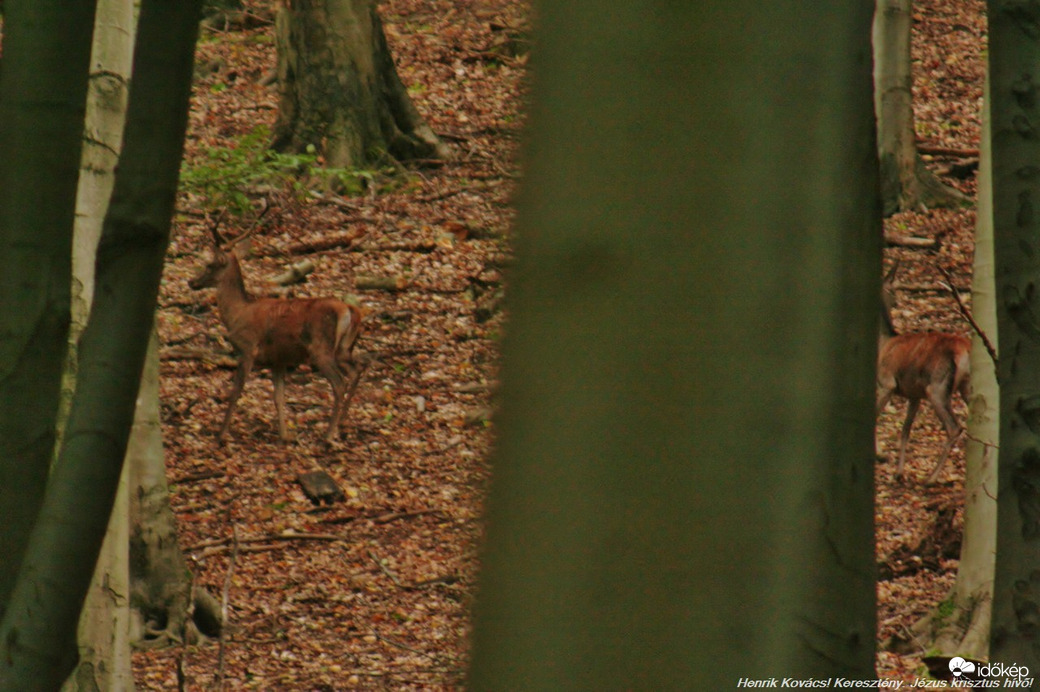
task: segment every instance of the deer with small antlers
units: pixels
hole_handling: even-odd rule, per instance
[[[892,285],[898,264],[884,277],[879,333],[877,374],[878,394],[876,411],[878,416],[894,395],[908,399],[907,414],[900,435],[896,479],[902,478],[907,446],[911,429],[922,400],[927,400],[933,407],[946,432],[947,438],[936,465],[927,478],[926,484],[934,483],[962,430],[953,412],[952,403],[955,391],[967,403],[970,392],[970,340],[964,335],[947,333],[929,332],[898,334],[894,328],[891,312],[894,302]]]
[[[213,244],[211,257],[199,274],[188,282],[191,289],[216,288],[216,301],[221,318],[238,355],[238,366],[233,378],[226,412],[217,439],[222,443],[227,436],[233,412],[252,369],[266,367],[271,368],[279,436],[288,441],[285,414],[285,375],[288,370],[302,364],[308,364],[329,381],[333,395],[332,409],[326,439],[331,441],[337,438],[341,418],[346,414],[363,369],[353,358],[353,349],[361,328],[362,313],[358,307],[330,298],[260,298],[251,296],[245,287],[239,256],[243,243],[253,230],[231,240],[224,240],[217,228],[219,220],[211,226]]]

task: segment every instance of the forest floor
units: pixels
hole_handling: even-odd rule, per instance
[[[187,155],[188,167],[217,179],[183,192],[160,300],[161,398],[168,473],[181,542],[199,586],[227,599],[230,626],[224,642],[134,654],[134,671],[139,690],[176,690],[179,668],[189,690],[205,689],[221,674],[226,690],[457,689],[467,666],[468,614],[478,568],[475,557],[492,440],[490,416],[503,316],[496,306],[503,266],[511,260],[508,244],[524,98],[526,5],[512,0],[391,0],[379,6],[400,76],[429,125],[453,148],[454,158],[442,166],[406,172],[364,171],[352,196],[317,193],[233,177],[257,168],[247,158],[277,117],[276,89],[260,83],[275,64],[271,1],[254,0],[243,21],[205,32],[199,46]],[[288,378],[289,417],[295,440],[285,444],[278,438],[268,374],[249,380],[224,447],[216,443],[234,363],[211,290],[191,291],[186,282],[201,269],[209,246],[205,196],[230,181],[255,198],[263,194],[273,205],[252,240],[252,256],[243,263],[247,284],[255,294],[266,293],[265,283],[298,260],[311,259],[318,266],[293,293],[300,297],[356,295],[367,314],[357,349],[370,361],[336,444],[325,444],[330,397],[328,383],[303,368]],[[315,469],[327,472],[345,493],[345,501],[317,507],[305,497],[296,478]],[[222,232],[244,232],[250,221],[227,218]],[[222,158],[229,171],[223,183],[214,163]],[[385,287],[359,290],[358,283]]]
[[[945,440],[945,433],[933,411],[926,403],[918,416],[910,440],[905,481],[897,481],[894,476],[899,431],[905,417],[906,401],[897,401],[878,418],[877,444],[888,460],[876,467],[876,526],[879,572],[878,595],[879,675],[912,681],[925,674],[911,629],[916,622],[936,609],[949,595],[956,577],[963,524],[964,484],[964,446],[962,437],[935,486],[924,486]],[[932,169],[940,173],[977,160],[985,70],[986,22],[983,1],[919,0],[915,2],[912,47],[915,115],[918,140],[923,146],[952,152],[925,157]],[[886,235],[934,238],[940,241],[935,249],[918,249],[889,245],[884,252],[886,269],[898,260],[896,324],[898,331],[970,332],[939,269],[948,270],[965,305],[970,306],[975,220],[975,206],[966,209],[900,213],[885,221]],[[943,175],[940,180],[975,199],[977,168],[962,175]],[[958,402],[956,411],[962,423],[966,418],[966,406]],[[884,650],[881,643],[896,642],[895,650]]]
[[[135,654],[134,671],[139,690],[162,690],[207,688],[217,679],[233,690],[459,689],[467,663],[470,606],[476,579],[481,510],[493,437],[490,419],[503,317],[498,307],[503,267],[510,262],[509,236],[525,95],[527,7],[523,0],[388,0],[379,6],[399,73],[423,116],[455,151],[450,162],[401,175],[368,170],[358,177],[364,188],[347,197],[242,179],[240,192],[266,196],[273,203],[245,264],[246,283],[258,294],[290,264],[308,258],[318,266],[294,296],[357,295],[368,316],[358,349],[371,359],[337,443],[325,444],[329,386],[304,369],[288,379],[292,443],[278,440],[269,377],[254,377],[245,388],[226,446],[215,442],[234,363],[211,291],[192,292],[186,282],[201,268],[208,246],[207,191],[198,187],[183,192],[160,301],[161,397],[168,472],[181,541],[199,586],[226,597],[230,624],[225,641]],[[879,585],[879,641],[900,636],[945,598],[956,574],[963,489],[963,450],[960,444],[938,485],[922,486],[944,436],[931,410],[924,410],[912,436],[906,482],[895,482],[892,462],[877,465],[877,558],[887,572]],[[245,20],[205,32],[198,49],[198,69],[186,156],[189,169],[206,172],[219,160],[246,170],[251,142],[262,141],[277,115],[275,89],[260,83],[275,64],[271,1],[248,0]],[[962,150],[978,148],[985,26],[982,2],[915,2],[915,104],[920,140],[930,145]],[[974,210],[900,214],[886,222],[886,232],[939,238],[938,249],[886,248],[886,262],[901,259],[896,320],[901,330],[966,330],[935,266],[949,268],[959,289],[970,287]],[[314,469],[328,472],[345,493],[345,501],[317,507],[304,496],[297,477]],[[879,674],[914,680],[922,669],[918,656],[880,652]],[[895,558],[935,529],[937,516],[953,517],[933,558]],[[894,452],[904,403],[886,410],[879,423],[879,445]],[[975,176],[943,180],[974,196]],[[931,156],[938,169],[965,157]],[[225,233],[245,230],[245,223],[228,218]]]

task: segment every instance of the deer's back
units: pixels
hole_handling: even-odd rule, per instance
[[[965,336],[957,334],[926,332],[905,334],[893,337],[883,344],[879,352],[878,376],[881,381],[894,381],[896,393],[904,397],[915,399],[926,398],[928,386],[946,386],[951,391],[959,391],[966,397],[970,367],[970,340]]]
[[[256,365],[264,367],[288,367],[314,362],[316,358],[335,357],[339,323],[350,310],[346,304],[332,298],[294,299],[260,298],[250,302],[228,326],[232,342],[242,351],[255,343]]]

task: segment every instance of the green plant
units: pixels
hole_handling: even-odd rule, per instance
[[[240,215],[250,210],[248,191],[260,186],[287,187],[300,195],[306,190],[301,180],[316,164],[316,157],[313,153],[299,154],[282,154],[269,149],[270,134],[267,127],[260,126],[240,138],[230,146],[205,147],[197,156],[182,163],[180,184],[183,192],[200,198],[200,205],[209,209],[225,209]]]
[[[270,133],[266,126],[259,126],[227,146],[204,147],[197,156],[183,162],[180,181],[182,191],[198,198],[198,205],[210,210],[226,210],[240,216],[250,210],[249,191],[261,187],[284,189],[300,197],[306,194],[309,186],[316,185],[334,188],[337,193],[347,196],[358,195],[368,192],[385,192],[399,190],[415,183],[414,176],[405,175],[389,166],[379,170],[335,168],[320,168],[315,148],[310,145],[305,153],[280,153],[269,149]]]

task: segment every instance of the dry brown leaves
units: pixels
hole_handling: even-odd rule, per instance
[[[878,642],[894,637],[909,638],[910,627],[948,597],[956,575],[962,521],[964,464],[963,445],[959,443],[938,484],[928,488],[921,484],[934,464],[946,434],[928,405],[921,407],[911,438],[906,482],[898,484],[893,477],[899,430],[905,415],[905,402],[898,402],[879,417],[878,443],[891,460],[876,467],[876,513],[877,553],[882,580],[878,582]],[[929,147],[958,151],[962,154],[927,157],[933,170],[941,171],[959,163],[971,163],[979,144],[986,33],[985,4],[976,0],[952,3],[941,0],[919,0],[914,3],[913,48],[914,107],[919,142]],[[975,215],[974,210],[933,210],[923,213],[901,213],[885,221],[885,233],[940,239],[937,251],[892,247],[885,250],[886,265],[899,259],[897,327],[904,331],[969,331],[969,325],[962,319],[937,267],[950,271],[964,301],[970,304]],[[878,650],[878,673],[911,681],[924,674],[920,657]],[[963,178],[945,177],[941,180],[975,198],[975,173]],[[956,409],[962,422],[967,412],[960,403]]]
[[[526,26],[527,9],[521,1],[489,0],[463,4],[442,0],[392,0],[379,6],[400,75],[428,123],[454,148],[455,158],[440,168],[417,171],[400,190],[352,199],[274,195],[274,206],[245,266],[249,287],[262,293],[264,281],[299,259],[312,259],[318,267],[294,292],[300,296],[357,294],[368,316],[358,349],[372,359],[345,423],[341,442],[330,447],[321,441],[329,411],[329,387],[304,369],[289,377],[289,409],[295,441],[285,445],[276,436],[271,383],[266,373],[248,383],[224,449],[215,444],[233,364],[211,291],[191,292],[185,282],[199,268],[208,230],[192,200],[184,198],[166,270],[159,319],[162,344],[161,396],[167,463],[181,540],[199,584],[219,596],[236,552],[229,589],[230,628],[224,651],[224,689],[326,690],[355,688],[432,689],[459,687],[467,661],[468,611],[477,572],[475,555],[491,440],[490,411],[503,315],[487,299],[501,288],[501,265],[507,261],[523,95],[524,51],[502,48],[512,29]],[[247,1],[251,21],[203,37],[198,62],[208,67],[195,85],[187,157],[197,156],[202,146],[228,145],[260,123],[272,124],[277,112],[273,89],[258,83],[274,64],[270,2]],[[217,642],[176,650],[135,653],[134,668],[139,690],[174,690],[181,658],[191,691],[210,686],[217,671]],[[319,468],[330,474],[347,494],[343,503],[316,508],[302,495],[296,476]],[[358,290],[358,277],[389,278],[388,290]]]
[[[334,690],[359,688],[428,689],[459,688],[467,661],[468,610],[477,572],[475,552],[492,433],[485,419],[491,403],[502,317],[487,300],[500,285],[516,177],[516,150],[523,107],[524,47],[509,29],[527,26],[527,6],[520,0],[390,0],[379,6],[400,74],[426,120],[455,148],[456,158],[441,168],[422,171],[401,191],[352,199],[283,200],[245,267],[253,288],[304,256],[319,265],[297,296],[359,294],[369,318],[359,348],[374,358],[351,409],[341,442],[329,448],[320,441],[328,413],[327,385],[302,371],[290,379],[290,410],[297,440],[282,445],[274,429],[270,381],[264,376],[248,384],[225,449],[214,442],[230,374],[227,343],[210,295],[190,292],[185,282],[197,268],[206,230],[190,200],[181,199],[182,214],[166,271],[159,322],[163,346],[162,400],[167,457],[181,539],[200,584],[219,595],[229,570],[234,534],[239,541],[229,593],[231,628],[225,648],[226,689]],[[902,633],[948,595],[958,565],[944,541],[927,543],[939,515],[946,535],[958,533],[964,454],[959,447],[939,486],[920,486],[941,444],[943,431],[927,409],[914,430],[906,484],[894,482],[892,464],[877,465],[877,550],[888,578],[879,583],[879,641]],[[982,2],[917,1],[914,18],[914,95],[919,137],[926,145],[958,150],[978,149],[985,29]],[[197,82],[187,152],[226,143],[275,117],[274,93],[258,83],[274,64],[268,1],[251,0],[249,25],[212,34],[199,45],[199,61],[213,69]],[[898,324],[903,329],[966,330],[934,266],[948,268],[961,289],[970,285],[974,211],[903,213],[886,222],[887,233],[941,238],[938,251],[889,247],[885,261],[901,260]],[[134,654],[139,689],[174,690],[181,659],[192,690],[211,685],[217,670],[218,645],[211,641],[195,648]],[[294,479],[317,468],[327,471],[346,492],[346,502],[319,508],[307,501]],[[878,673],[912,680],[922,668],[918,657],[881,652]],[[903,407],[882,414],[878,435],[883,448],[894,450]],[[389,279],[388,290],[356,291],[358,277]],[[974,196],[974,175],[945,181]],[[933,157],[938,170],[967,155]]]

